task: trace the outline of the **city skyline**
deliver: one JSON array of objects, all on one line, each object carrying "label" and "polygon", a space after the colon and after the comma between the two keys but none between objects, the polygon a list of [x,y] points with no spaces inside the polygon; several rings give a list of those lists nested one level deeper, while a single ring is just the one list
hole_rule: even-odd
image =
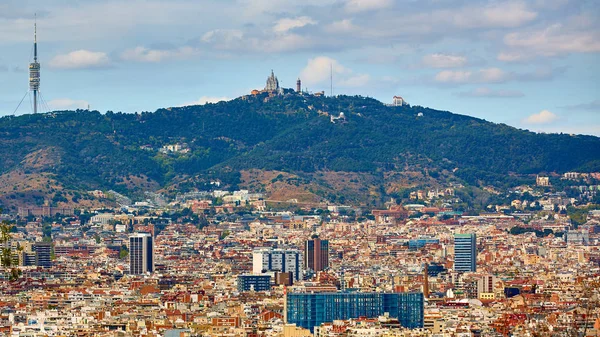
[{"label": "city skyline", "polygon": [[[206,2],[201,5],[182,0],[168,3],[158,1],[132,2],[126,5],[109,2],[87,2],[51,1],[44,3],[10,1],[0,5],[0,44],[5,52],[0,59],[0,115],[12,114],[27,88],[27,66],[33,43],[34,13],[38,14],[39,61],[42,69],[41,91],[50,109],[92,108],[104,112],[108,110],[130,112],[153,111],[159,108],[235,98],[261,88],[270,70],[274,68],[283,88],[294,88],[298,76],[307,90],[329,92],[330,69],[333,73],[334,94],[362,94],[389,103],[394,95],[400,95],[410,103],[469,115],[534,131],[576,133],[600,135],[600,103],[596,88],[600,47],[597,19],[598,5],[584,1],[505,1],[470,3],[375,1],[356,0],[294,3],[286,0],[273,4],[261,1]],[[27,103],[15,113],[31,113]]]}]

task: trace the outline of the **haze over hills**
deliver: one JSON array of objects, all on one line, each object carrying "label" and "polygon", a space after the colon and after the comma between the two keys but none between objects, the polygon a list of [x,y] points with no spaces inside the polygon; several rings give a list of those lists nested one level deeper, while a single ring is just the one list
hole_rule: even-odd
[{"label": "haze over hills", "polygon": [[389,107],[373,99],[357,96],[320,97],[290,92],[280,96],[270,97],[266,94],[244,96],[228,102],[166,109],[135,114],[78,110],[19,116],[8,116],[0,119],[0,201],[8,208],[21,204],[42,204],[46,195],[52,195],[52,203],[94,203],[84,191],[95,189],[114,190],[127,195],[135,195],[148,190],[182,191],[205,188],[211,181],[221,181],[224,188],[245,187],[281,198],[295,198],[302,201],[316,202],[325,200],[375,204],[407,188],[422,184],[434,186],[440,178],[471,185],[509,186],[538,173],[600,170],[600,137],[558,134],[538,134],[466,116],[415,106]]}]

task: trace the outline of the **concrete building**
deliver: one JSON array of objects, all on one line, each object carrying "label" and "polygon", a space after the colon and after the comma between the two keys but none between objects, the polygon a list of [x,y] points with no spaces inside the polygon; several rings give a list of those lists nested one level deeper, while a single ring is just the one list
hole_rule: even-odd
[{"label": "concrete building", "polygon": [[300,251],[293,249],[270,249],[266,248],[264,249],[257,249],[253,251],[253,274],[262,274],[266,272],[289,272],[293,274],[293,279],[297,281],[302,279],[302,254]]}]

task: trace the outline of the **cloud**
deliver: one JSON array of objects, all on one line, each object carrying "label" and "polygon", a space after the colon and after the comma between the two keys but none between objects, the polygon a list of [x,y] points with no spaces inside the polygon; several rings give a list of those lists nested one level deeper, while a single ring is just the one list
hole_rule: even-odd
[{"label": "cloud", "polygon": [[60,99],[55,99],[48,102],[48,105],[51,110],[65,110],[86,109],[90,103],[84,100],[75,100],[67,98]]},{"label": "cloud", "polygon": [[555,114],[547,110],[543,110],[539,112],[540,113],[530,115],[530,116],[523,120],[523,123],[528,124],[548,124],[553,122],[557,120],[558,118],[559,117]]},{"label": "cloud", "polygon": [[274,32],[279,34],[286,33],[291,30],[296,28],[300,28],[309,25],[314,25],[318,23],[307,16],[301,16],[303,17],[291,18],[285,18],[278,20],[273,28]]},{"label": "cloud", "polygon": [[345,10],[352,13],[367,11],[383,9],[392,6],[393,2],[392,0],[348,0],[345,5]]},{"label": "cloud", "polygon": [[510,49],[499,53],[498,60],[507,62],[526,61],[538,56],[543,56],[547,57],[563,55],[571,53],[593,53],[600,52],[600,32],[596,29],[591,28],[583,30],[573,30],[561,24],[554,24],[544,29],[525,32],[513,32],[505,35],[503,40],[505,45]]},{"label": "cloud", "polygon": [[525,3],[520,1],[506,1],[504,2],[496,2],[480,7],[474,7],[470,6],[455,10],[447,11],[448,17],[454,25],[464,28],[480,28],[491,27],[512,28],[521,26],[526,23],[530,22],[537,18],[538,13],[529,9]]},{"label": "cloud", "polygon": [[299,34],[288,32],[266,34],[264,31],[254,35],[250,35],[238,30],[222,30],[218,29],[205,33],[200,40],[200,48],[212,48],[216,50],[234,52],[237,56],[241,52],[266,53],[273,53],[286,52],[309,49],[313,46],[316,40]]},{"label": "cloud", "polygon": [[337,84],[344,87],[362,87],[368,84],[371,79],[370,75],[366,74],[359,74],[361,75],[357,75],[346,78],[343,78],[338,81]]},{"label": "cloud", "polygon": [[561,108],[573,110],[592,111],[600,111],[600,99],[598,99],[591,102],[571,105],[563,106]]},{"label": "cloud", "polygon": [[444,70],[437,73],[434,80],[439,83],[457,84],[472,83],[500,83],[509,80],[512,76],[508,73],[498,68],[485,68],[477,71],[463,70]]},{"label": "cloud", "polygon": [[203,105],[209,103],[216,103],[222,101],[227,101],[231,100],[231,98],[225,97],[220,97],[202,96],[197,100],[185,103],[179,106]]},{"label": "cloud", "polygon": [[360,28],[353,24],[351,19],[344,19],[342,20],[336,21],[328,25],[324,28],[325,31],[329,33],[349,33],[357,30]]},{"label": "cloud", "polygon": [[126,50],[121,55],[121,59],[128,61],[143,62],[149,62],[154,63],[161,62],[166,60],[181,59],[192,57],[197,55],[200,53],[195,49],[188,46],[181,47],[174,49],[151,49],[141,46],[135,48]]},{"label": "cloud", "polygon": [[461,67],[467,65],[467,58],[463,56],[437,53],[435,54],[431,54],[423,56],[422,60],[422,64],[428,67],[437,68],[448,68]]},{"label": "cloud", "polygon": [[106,53],[102,52],[96,52],[85,50],[77,50],[66,54],[58,55],[51,59],[49,62],[50,67],[61,69],[80,69],[99,68],[108,66],[110,64],[110,60]]},{"label": "cloud", "polygon": [[344,75],[349,74],[350,70],[341,65],[337,60],[327,57],[323,56],[319,56],[309,60],[307,66],[300,72],[300,77],[304,83],[309,84],[317,84],[326,81],[330,79],[330,74],[332,71],[336,78],[339,75]]},{"label": "cloud", "polygon": [[356,74],[350,69],[342,65],[335,59],[324,56],[320,56],[308,60],[306,67],[301,71],[300,76],[303,82],[309,85],[315,85],[327,83],[330,79],[331,73],[333,73],[334,86],[351,87],[361,87],[366,85],[370,82],[371,78],[368,74]]},{"label": "cloud", "polygon": [[497,98],[511,98],[522,97],[525,95],[521,91],[515,90],[495,90],[485,87],[480,87],[469,91],[463,92],[458,93],[457,95],[463,97],[476,97]]},{"label": "cloud", "polygon": [[201,40],[206,43],[217,42],[217,41],[228,42],[236,42],[242,39],[244,34],[241,30],[231,29],[217,29],[206,32],[204,35],[203,33]]}]

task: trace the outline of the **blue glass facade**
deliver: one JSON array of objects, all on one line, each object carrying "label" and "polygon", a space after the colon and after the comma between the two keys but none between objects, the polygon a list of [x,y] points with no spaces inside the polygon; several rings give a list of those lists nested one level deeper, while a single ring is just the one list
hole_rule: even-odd
[{"label": "blue glass facade", "polygon": [[416,250],[421,248],[428,244],[439,244],[439,239],[435,238],[419,238],[417,239],[413,239],[408,242],[410,251],[411,250]]},{"label": "blue glass facade", "polygon": [[372,293],[350,292],[339,292],[337,293],[287,293],[286,298],[286,317],[287,323],[294,323],[298,326],[314,331],[314,327],[323,323],[362,317],[375,318],[388,312],[391,318],[397,318],[404,328],[418,328],[423,327],[424,303],[423,293]]},{"label": "blue glass facade", "polygon": [[476,272],[476,259],[477,255],[476,246],[476,235],[471,233],[472,234],[455,234],[454,241],[454,255],[455,253],[454,270],[457,272]]}]

